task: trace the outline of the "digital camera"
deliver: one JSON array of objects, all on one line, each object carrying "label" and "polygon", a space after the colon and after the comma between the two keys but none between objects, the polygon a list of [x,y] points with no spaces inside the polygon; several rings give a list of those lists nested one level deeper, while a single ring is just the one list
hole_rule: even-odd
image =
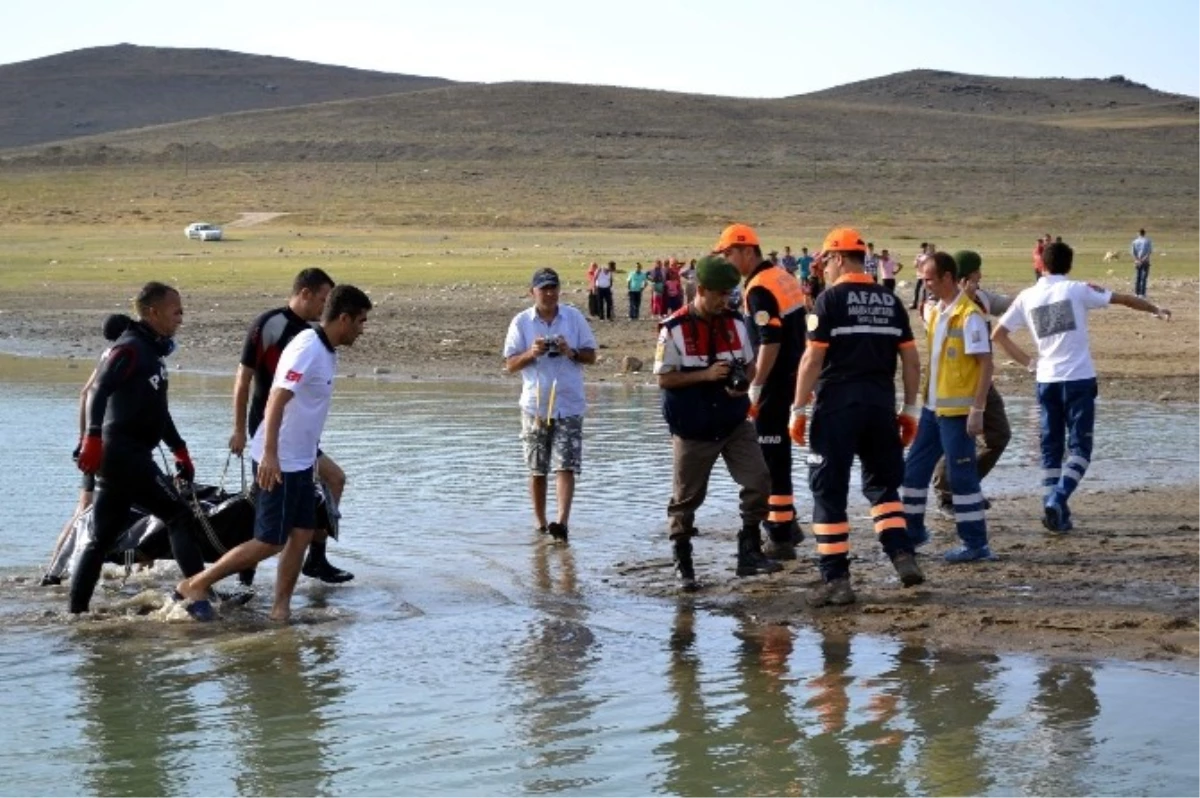
[{"label": "digital camera", "polygon": [[740,359],[735,359],[729,363],[729,369],[725,383],[730,390],[739,393],[743,393],[749,390],[750,382],[746,369],[746,362]]},{"label": "digital camera", "polygon": [[548,357],[557,357],[561,355],[559,339],[557,337],[553,338],[547,337],[545,344],[545,350]]}]

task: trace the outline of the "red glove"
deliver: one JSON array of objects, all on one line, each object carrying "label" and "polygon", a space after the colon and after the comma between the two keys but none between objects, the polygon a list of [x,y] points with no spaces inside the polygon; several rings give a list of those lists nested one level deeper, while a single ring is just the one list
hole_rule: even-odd
[{"label": "red glove", "polygon": [[900,413],[897,414],[897,422],[899,431],[899,435],[902,446],[906,448],[912,444],[917,434],[919,423],[916,406],[914,405],[904,405]]},{"label": "red glove", "polygon": [[177,478],[181,479],[186,482],[193,482],[195,475],[195,468],[185,445],[173,450],[175,462],[175,470]]},{"label": "red glove", "polygon": [[797,445],[804,446],[806,442],[807,412],[807,407],[801,406],[793,406],[791,409],[788,428],[790,437]]},{"label": "red glove", "polygon": [[94,474],[98,471],[102,461],[103,451],[102,437],[98,434],[89,434],[82,442],[77,460],[77,467],[86,474]]}]

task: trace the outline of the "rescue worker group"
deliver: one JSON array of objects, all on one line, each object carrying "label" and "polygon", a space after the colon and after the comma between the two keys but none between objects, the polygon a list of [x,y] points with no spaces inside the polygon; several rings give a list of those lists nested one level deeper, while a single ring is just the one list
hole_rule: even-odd
[{"label": "rescue worker group", "polygon": [[[1091,460],[1097,389],[1087,330],[1087,312],[1117,303],[1169,321],[1171,313],[1146,299],[1069,279],[1074,252],[1065,242],[1046,246],[1038,281],[1010,299],[979,287],[984,263],[977,251],[929,252],[916,263],[924,293],[925,369],[905,303],[864,268],[869,246],[856,230],[844,226],[829,232],[813,262],[821,291],[804,290],[794,275],[764,256],[759,237],[748,224],[730,224],[695,268],[695,298],[660,322],[654,366],[673,449],[673,488],[667,511],[675,574],[681,591],[701,590],[693,555],[695,520],[719,457],[740,489],[736,576],[778,573],[804,540],[793,482],[793,444],[807,448],[812,533],[821,582],[806,595],[811,607],[853,604],[848,497],[855,456],[876,537],[905,589],[925,582],[917,552],[931,540],[925,517],[932,485],[936,512],[953,521],[959,542],[940,556],[950,564],[992,562],[982,481],[1003,452],[1011,434],[1002,399],[993,385],[993,341],[1034,376],[1039,409],[1043,527],[1056,536],[1074,529],[1070,501]],[[350,576],[329,565],[314,517],[313,473],[340,499],[345,475],[318,447],[332,395],[337,348],[354,344],[372,306],[363,292],[309,268],[298,275],[287,307],[267,312],[251,325],[235,384],[233,453],[249,447],[257,478],[254,536],[205,569],[188,541],[189,509],[153,463],[151,448],[165,441],[188,479],[195,473],[166,405],[166,357],[182,315],[178,292],[160,283],[147,284],[136,304],[139,318],[101,359],[86,406],[79,468],[100,476],[95,503],[96,534],[72,579],[71,612],[86,612],[106,545],[114,539],[131,503],[148,507],[180,532],[171,536],[172,551],[185,576],[175,595],[198,620],[212,619],[212,585],[225,576],[246,572],[268,556],[281,555],[271,619],[289,620],[291,594],[300,571],[333,582]],[[552,268],[540,268],[529,284],[532,306],[512,319],[503,349],[506,371],[522,375],[521,432],[536,530],[565,545],[576,475],[582,468],[583,366],[596,361],[596,341],[582,312],[559,302],[559,276]],[[556,486],[557,520],[548,523],[546,504],[551,472]],[[1028,328],[1035,350],[1027,353],[1009,335]],[[254,383],[248,431],[246,405]],[[896,402],[897,372],[904,396]]]},{"label": "rescue worker group", "polygon": [[[855,229],[842,227],[828,233],[815,264],[825,288],[812,299],[785,270],[763,259],[758,234],[744,223],[727,226],[709,255],[697,264],[698,295],[692,305],[667,318],[660,331],[655,367],[674,444],[674,494],[668,509],[675,568],[682,590],[699,587],[693,558],[694,512],[703,500],[715,458],[722,456],[741,491],[737,575],[746,576],[780,571],[779,560],[796,560],[796,546],[803,540],[793,494],[791,442],[807,447],[813,534],[822,582],[806,596],[813,607],[855,603],[850,573],[850,527],[847,503],[853,459],[860,459],[862,487],[878,541],[906,589],[925,582],[916,551],[931,540],[925,521],[931,479],[938,496],[938,511],[953,520],[960,543],[941,554],[949,564],[991,562],[982,480],[1009,442],[1003,402],[993,385],[992,339],[1036,376],[1041,422],[1043,525],[1055,535],[1074,528],[1068,502],[1088,466],[1092,447],[1096,377],[1087,342],[1086,311],[1117,303],[1169,320],[1170,312],[1146,300],[1067,279],[1074,252],[1063,242],[1046,247],[1039,281],[1012,300],[981,290],[982,257],[974,251],[928,253],[916,266],[927,296],[923,311],[929,365],[923,369],[905,304],[863,269],[869,246]],[[1006,333],[1028,327],[1038,352],[1026,354]],[[728,308],[726,298],[741,283],[743,314]],[[899,368],[904,400],[896,411],[895,382]],[[747,380],[740,386],[729,377],[744,370]],[[990,334],[988,315],[998,316],[995,332]]]}]

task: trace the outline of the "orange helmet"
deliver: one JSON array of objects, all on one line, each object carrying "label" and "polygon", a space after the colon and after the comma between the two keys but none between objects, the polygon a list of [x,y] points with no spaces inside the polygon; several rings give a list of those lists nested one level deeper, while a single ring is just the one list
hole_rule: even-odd
[{"label": "orange helmet", "polygon": [[734,246],[758,246],[760,242],[756,232],[749,225],[734,223],[725,228],[713,249],[713,253],[722,253]]},{"label": "orange helmet", "polygon": [[822,252],[839,251],[850,251],[867,252],[867,247],[862,237],[854,228],[844,227],[833,229],[826,237],[822,247]]}]

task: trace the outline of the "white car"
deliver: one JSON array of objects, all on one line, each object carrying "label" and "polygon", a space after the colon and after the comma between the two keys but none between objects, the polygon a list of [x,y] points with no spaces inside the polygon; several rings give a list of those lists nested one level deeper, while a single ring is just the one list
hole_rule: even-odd
[{"label": "white car", "polygon": [[217,241],[221,240],[223,234],[221,228],[204,222],[197,222],[188,225],[185,229],[185,236],[189,239],[194,239],[202,241]]}]

